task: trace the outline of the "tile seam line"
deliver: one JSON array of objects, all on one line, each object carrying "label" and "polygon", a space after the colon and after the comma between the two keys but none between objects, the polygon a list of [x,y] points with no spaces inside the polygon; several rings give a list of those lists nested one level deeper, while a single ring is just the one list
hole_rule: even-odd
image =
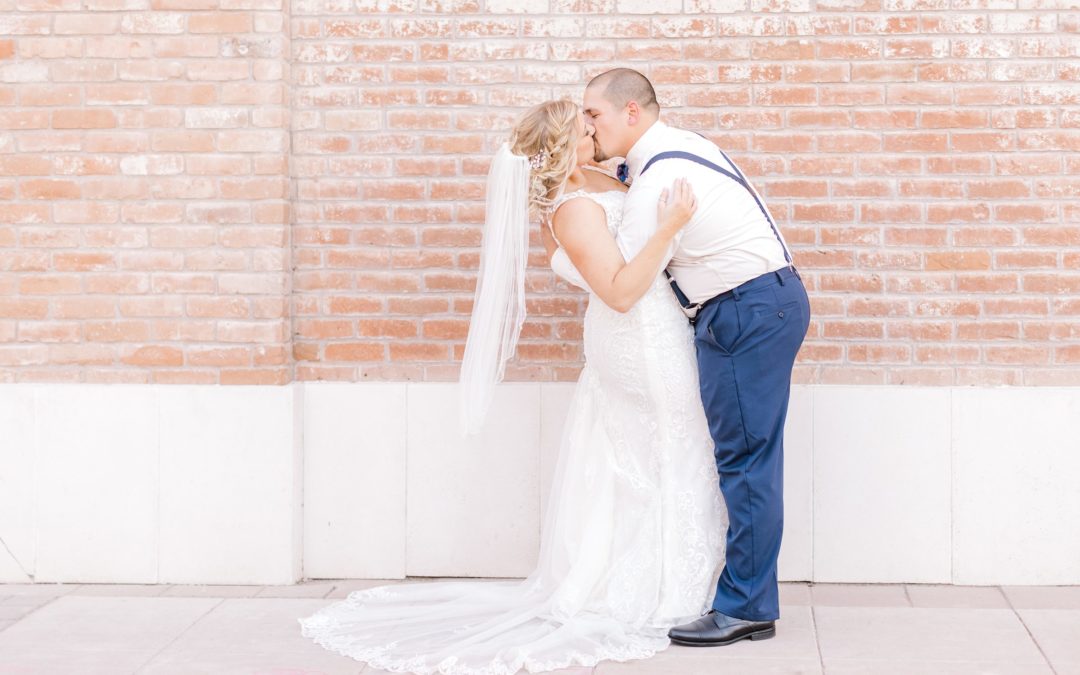
[{"label": "tile seam line", "polygon": [[133,675],[137,675],[140,673],[171,646],[175,644],[197,624],[207,617],[228,600],[228,598],[217,598],[218,602],[214,604],[192,621],[171,639],[152,654],[140,665],[133,671]]},{"label": "tile seam line", "polygon": [[37,612],[54,603],[58,600],[66,595],[56,595],[51,597],[45,602],[33,608],[25,614],[7,625],[0,628],[0,634]]},{"label": "tile seam line", "polygon": [[1020,613],[1015,606],[1009,594],[999,587],[1008,604],[1009,608],[1020,623],[1028,636],[1039,652],[1047,666],[1054,675],[1057,675],[1058,671],[1047,655],[1040,642],[1035,637],[1033,633]]},{"label": "tile seam line", "polygon": [[820,641],[820,633],[817,625],[816,608],[813,603],[811,598],[810,612],[811,618],[811,626],[813,631],[818,660],[822,674],[825,675],[826,671]]}]

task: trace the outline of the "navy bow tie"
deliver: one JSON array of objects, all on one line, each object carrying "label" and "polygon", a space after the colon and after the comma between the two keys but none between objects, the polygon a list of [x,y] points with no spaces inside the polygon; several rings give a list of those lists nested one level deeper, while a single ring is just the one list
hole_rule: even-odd
[{"label": "navy bow tie", "polygon": [[629,171],[628,165],[624,162],[619,164],[617,168],[616,175],[617,179],[621,182],[625,183],[628,179]]}]

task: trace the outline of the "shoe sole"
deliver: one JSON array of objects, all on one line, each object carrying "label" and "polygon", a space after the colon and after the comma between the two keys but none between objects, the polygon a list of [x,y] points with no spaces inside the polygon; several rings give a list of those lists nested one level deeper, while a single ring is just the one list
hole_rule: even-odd
[{"label": "shoe sole", "polygon": [[775,637],[776,631],[774,627],[754,632],[735,638],[722,641],[696,641],[684,640],[676,638],[669,638],[673,643],[686,646],[699,646],[703,647],[712,646],[722,646],[732,644],[744,639],[757,640],[769,639]]}]

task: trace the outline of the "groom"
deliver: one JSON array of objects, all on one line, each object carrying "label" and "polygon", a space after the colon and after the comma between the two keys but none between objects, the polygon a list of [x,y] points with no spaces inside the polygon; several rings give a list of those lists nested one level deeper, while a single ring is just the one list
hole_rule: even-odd
[{"label": "groom", "polygon": [[695,133],[670,127],[659,121],[659,107],[651,82],[635,70],[620,68],[597,75],[586,87],[583,106],[587,122],[594,126],[595,161],[626,157],[618,172],[621,181],[633,180],[624,205],[623,223],[617,236],[624,258],[631,260],[657,228],[656,207],[661,191],[679,177],[687,177],[700,206],[674,240],[667,265],[673,288],[694,325],[701,395],[714,444],[714,455],[729,518],[725,565],[717,584],[711,611],[691,623],[671,628],[668,635],[674,643],[699,646],[724,645],[746,638],[773,638],[779,613],[777,567],[783,524],[783,435],[794,360],[809,326],[810,310],[806,292],[781,235],[764,204],[737,166],[714,143]]}]

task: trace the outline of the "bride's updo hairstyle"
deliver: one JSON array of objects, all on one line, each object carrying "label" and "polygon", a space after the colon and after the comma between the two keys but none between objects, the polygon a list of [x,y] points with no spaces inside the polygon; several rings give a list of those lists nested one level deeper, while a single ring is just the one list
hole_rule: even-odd
[{"label": "bride's updo hairstyle", "polygon": [[531,166],[528,198],[530,211],[535,215],[546,218],[560,188],[572,171],[576,163],[576,147],[578,140],[576,121],[580,110],[574,102],[563,99],[541,103],[528,110],[513,128],[509,142],[512,153],[529,157]]}]

